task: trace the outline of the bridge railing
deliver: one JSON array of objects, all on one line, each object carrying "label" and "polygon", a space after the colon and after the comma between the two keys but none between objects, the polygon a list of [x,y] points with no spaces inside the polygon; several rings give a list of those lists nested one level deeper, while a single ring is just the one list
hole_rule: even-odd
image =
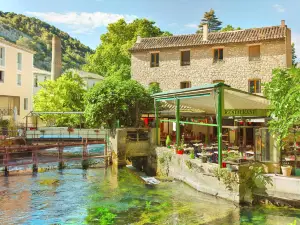
[{"label": "bridge railing", "polygon": [[39,129],[27,130],[26,133],[26,138],[29,139],[94,139],[98,140],[101,139],[105,139],[107,134],[107,130],[103,129],[81,129],[55,128],[37,128]]}]

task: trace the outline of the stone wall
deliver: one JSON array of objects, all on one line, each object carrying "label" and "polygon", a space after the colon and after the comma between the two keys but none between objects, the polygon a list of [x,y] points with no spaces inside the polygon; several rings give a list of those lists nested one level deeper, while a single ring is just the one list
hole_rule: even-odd
[{"label": "stone wall", "polygon": [[126,160],[129,159],[137,157],[145,157],[149,155],[151,151],[151,146],[153,146],[155,141],[155,129],[149,130],[149,139],[147,140],[140,140],[132,141],[127,138],[127,132],[129,131],[133,131],[142,130],[138,128],[119,128],[121,129],[116,129],[115,134],[111,134],[110,137],[110,144],[109,146],[112,153],[112,156],[113,164],[120,166],[122,166],[126,165]]},{"label": "stone wall", "polygon": [[[213,48],[219,46],[205,46],[183,49],[185,48],[162,49],[159,51],[160,57],[159,67],[150,67],[150,55],[151,51],[133,52],[131,60],[132,75],[133,79],[137,80],[145,86],[152,82],[159,82],[162,90],[179,89],[181,81],[191,81],[191,86],[198,86],[204,84],[211,83],[215,80],[223,80],[228,84],[235,88],[248,91],[248,79],[260,78],[262,83],[270,81],[272,76],[272,69],[280,67],[287,67],[286,44],[284,40],[279,41],[268,41],[259,43],[261,47],[261,59],[258,61],[249,61],[249,45],[245,44],[228,44],[220,47],[224,47],[224,58],[223,62],[213,63]],[[189,66],[180,66],[180,50],[191,50],[191,61]]]},{"label": "stone wall", "polygon": [[153,161],[148,162],[149,167],[151,165],[156,168],[158,176],[163,177],[169,177],[177,179],[182,181],[199,191],[233,201],[239,203],[240,200],[239,195],[239,184],[233,185],[233,191],[228,190],[224,184],[220,181],[217,178],[214,174],[214,170],[219,167],[217,164],[207,163],[201,163],[199,159],[190,159],[188,155],[180,155],[174,154],[172,150],[162,147],[155,148],[156,160],[155,157],[149,158],[153,160]]}]

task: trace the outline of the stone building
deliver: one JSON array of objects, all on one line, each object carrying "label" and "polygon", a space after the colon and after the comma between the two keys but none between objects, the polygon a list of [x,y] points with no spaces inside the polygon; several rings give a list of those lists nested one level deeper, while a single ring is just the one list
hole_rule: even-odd
[{"label": "stone building", "polygon": [[283,68],[292,66],[291,35],[291,31],[286,25],[284,19],[279,26],[248,29],[235,31],[209,33],[206,25],[203,34],[179,35],[167,37],[142,38],[138,37],[137,41],[130,51],[132,55],[131,58],[132,78],[147,86],[154,82],[158,82],[162,90],[185,88],[216,82],[223,82],[235,88],[254,93],[262,93],[261,84],[270,81],[272,77],[272,70],[279,67]]}]

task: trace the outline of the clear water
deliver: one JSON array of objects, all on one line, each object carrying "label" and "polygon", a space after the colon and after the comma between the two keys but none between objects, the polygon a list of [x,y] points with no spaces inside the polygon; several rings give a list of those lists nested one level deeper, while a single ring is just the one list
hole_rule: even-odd
[{"label": "clear water", "polygon": [[163,182],[155,186],[148,186],[142,183],[140,179],[126,169],[104,168],[86,170],[76,169],[66,169],[62,171],[54,170],[40,173],[35,176],[29,175],[24,175],[5,177],[0,177],[0,224],[8,225],[13,224],[103,224],[173,224],[183,225],[188,224],[274,224],[286,225],[300,217],[300,210],[293,209],[260,207],[256,208],[239,208],[230,202],[201,193],[180,182]]},{"label": "clear water", "polygon": [[[88,145],[87,147],[89,154],[104,153],[104,149],[105,145],[103,144],[91,144],[93,145]],[[83,147],[81,146],[68,146],[64,147],[64,152],[67,153],[82,154],[82,151]],[[46,151],[51,152],[57,152],[57,148],[49,148],[51,149],[46,149]]]}]

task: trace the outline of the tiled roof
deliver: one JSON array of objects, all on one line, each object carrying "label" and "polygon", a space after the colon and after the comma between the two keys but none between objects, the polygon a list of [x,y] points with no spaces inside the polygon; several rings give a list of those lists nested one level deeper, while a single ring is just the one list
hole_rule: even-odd
[{"label": "tiled roof", "polygon": [[179,35],[167,37],[141,38],[140,43],[136,43],[129,51],[139,51],[155,49],[168,48],[183,47],[187,47],[205,45],[220,44],[235,43],[254,42],[267,40],[282,39],[286,37],[286,31],[287,27],[283,26],[275,26],[271,27],[267,27],[247,29],[243,30],[223,32],[213,32],[208,34],[208,40],[204,41],[201,34]]}]

